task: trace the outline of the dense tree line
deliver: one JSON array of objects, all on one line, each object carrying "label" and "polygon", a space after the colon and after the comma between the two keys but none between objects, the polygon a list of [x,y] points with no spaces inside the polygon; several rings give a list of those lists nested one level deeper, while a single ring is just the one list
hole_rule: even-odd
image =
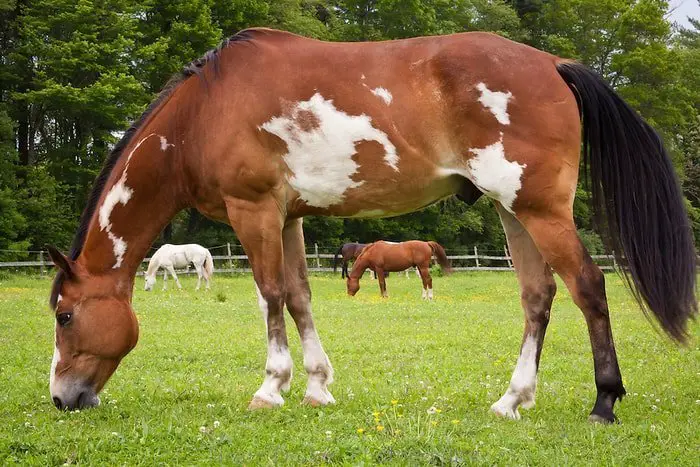
[{"label": "dense tree line", "polygon": [[[665,18],[669,2],[658,0],[125,0],[0,0],[0,259],[21,258],[27,254],[7,252],[39,249],[48,242],[67,248],[93,180],[113,142],[142,111],[172,74],[236,31],[249,26],[269,26],[327,40],[376,40],[477,30],[491,31],[562,56],[581,60],[604,76],[662,135],[671,152],[684,188],[698,239],[700,231],[700,24],[694,21],[690,29],[677,29]],[[347,240],[370,241],[380,237],[398,240],[413,238],[434,239],[452,248],[476,245],[488,249],[500,249],[505,240],[496,213],[485,198],[471,208],[453,198],[413,214],[382,220],[308,218],[305,223],[307,240],[328,246]],[[203,218],[192,209],[178,215],[158,241],[196,241],[209,246],[235,240],[229,228]],[[590,219],[585,184],[580,185],[574,212],[585,242],[596,252],[604,248]]]}]

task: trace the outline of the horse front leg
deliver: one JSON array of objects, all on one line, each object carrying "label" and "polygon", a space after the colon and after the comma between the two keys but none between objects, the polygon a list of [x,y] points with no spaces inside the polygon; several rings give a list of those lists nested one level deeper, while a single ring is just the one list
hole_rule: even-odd
[{"label": "horse front leg", "polygon": [[284,402],[280,392],[289,390],[293,364],[289,350],[284,317],[283,313],[285,290],[282,232],[283,219],[276,202],[270,197],[258,203],[252,204],[232,199],[226,199],[227,210],[231,225],[234,229],[249,259],[253,272],[258,298],[258,303],[266,325],[267,341],[267,357],[265,369],[266,373],[264,380],[249,405],[249,409],[267,408],[281,406]]},{"label": "horse front leg", "polygon": [[307,388],[303,402],[312,406],[325,405],[335,403],[335,399],[326,387],[333,381],[333,368],[324,350],[315,327],[311,311],[311,291],[309,286],[302,225],[302,219],[296,219],[288,222],[283,231],[283,242],[285,269],[286,297],[285,301],[288,310],[295,322],[299,333],[304,357],[304,367],[308,375]]},{"label": "horse front leg", "polygon": [[183,289],[176,273],[173,265],[168,265],[170,266],[166,266],[166,267],[168,271],[175,281],[176,284],[179,290]]}]

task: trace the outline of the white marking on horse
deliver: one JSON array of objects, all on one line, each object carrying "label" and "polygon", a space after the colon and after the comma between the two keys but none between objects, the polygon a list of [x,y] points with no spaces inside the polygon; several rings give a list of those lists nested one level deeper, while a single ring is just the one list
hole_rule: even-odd
[{"label": "white marking on horse", "polygon": [[505,152],[503,144],[503,134],[501,133],[499,141],[484,148],[473,148],[468,150],[477,156],[467,161],[470,179],[483,191],[488,195],[498,200],[509,212],[513,213],[512,208],[514,202],[521,187],[521,178],[526,164],[508,161],[505,156]]},{"label": "white marking on horse", "polygon": [[57,300],[56,302],[57,304],[61,302],[63,299],[62,295],[60,294],[58,294]]},{"label": "white marking on horse", "polygon": [[488,89],[484,82],[479,82],[476,87],[482,93],[478,100],[482,105],[491,111],[500,124],[506,125],[510,125],[510,119],[507,110],[508,102],[512,95],[510,91],[506,93],[497,91],[492,91]]},{"label": "white marking on horse", "polygon": [[[288,153],[282,156],[292,174],[288,178],[290,186],[295,189],[309,206],[326,207],[343,202],[345,191],[361,186],[364,181],[354,181],[351,177],[356,173],[359,166],[351,157],[356,154],[355,143],[362,141],[375,141],[382,145],[385,151],[384,162],[398,172],[398,156],[395,147],[384,132],[374,127],[370,117],[363,114],[355,116],[349,115],[335,107],[332,100],[326,100],[320,93],[316,93],[307,101],[298,102],[288,115],[275,117],[264,123],[258,128],[280,137],[287,145]],[[300,120],[307,112],[314,117],[316,126],[307,129],[305,122]]]},{"label": "white marking on horse", "polygon": [[56,379],[55,378],[56,368],[61,359],[60,352],[57,346],[55,346],[50,372],[50,387],[49,387],[51,395],[55,394],[55,388],[56,382],[55,384]]},{"label": "white marking on horse", "polygon": [[371,90],[373,94],[381,99],[385,102],[387,106],[391,104],[393,97],[391,93],[385,88],[381,87],[378,87]]},{"label": "white marking on horse", "polygon": [[267,301],[265,299],[262,295],[259,288],[257,284],[255,284],[255,287],[258,299],[258,304],[261,312],[263,316],[263,319],[267,329],[267,324],[268,310],[269,310]]},{"label": "white marking on horse", "polygon": [[101,231],[106,231],[109,238],[113,243],[113,250],[116,260],[113,269],[119,268],[122,264],[123,258],[127,248],[127,244],[122,237],[118,236],[112,232],[112,224],[110,218],[112,211],[117,204],[126,205],[133,195],[133,190],[126,185],[127,177],[127,173],[131,158],[135,152],[143,142],[155,134],[151,133],[139,141],[130,152],[127,158],[122,174],[120,178],[107,194],[103,203],[99,210],[98,218]]},{"label": "white marking on horse", "polygon": [[161,151],[166,151],[168,147],[174,147],[175,145],[171,143],[168,143],[167,138],[163,136],[160,136],[160,147]]},{"label": "white marking on horse", "polygon": [[492,405],[491,410],[499,415],[514,419],[521,419],[518,410],[519,405],[526,409],[534,406],[537,377],[537,365],[536,361],[537,347],[537,341],[534,335],[528,335],[523,343],[521,351],[507,391],[497,402]]}]

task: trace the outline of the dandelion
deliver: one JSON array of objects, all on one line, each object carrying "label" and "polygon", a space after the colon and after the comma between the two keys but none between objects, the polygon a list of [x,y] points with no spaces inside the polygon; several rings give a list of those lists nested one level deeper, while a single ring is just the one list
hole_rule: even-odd
[{"label": "dandelion", "polygon": [[220,422],[217,420],[216,419],[213,423],[213,427],[216,428],[218,428],[220,426]]},{"label": "dandelion", "polygon": [[398,404],[398,400],[391,400],[391,404],[393,405],[397,405]]},{"label": "dandelion", "polygon": [[357,433],[361,435],[362,434],[365,432],[364,428],[358,428],[357,431]]},{"label": "dandelion", "polygon": [[438,422],[437,421],[433,421],[431,422],[432,426],[437,426]]},{"label": "dandelion", "polygon": [[200,426],[199,431],[202,433],[206,433],[207,430],[205,426]]},{"label": "dandelion", "polygon": [[384,426],[380,425],[377,425],[376,428],[376,430],[380,432],[384,430]]},{"label": "dandelion", "polygon": [[427,414],[432,415],[438,413],[438,409],[436,407],[432,406],[428,409],[427,410]]},{"label": "dandelion", "polygon": [[376,411],[371,414],[376,418],[378,418],[380,415],[380,413]]},{"label": "dandelion", "polygon": [[440,409],[436,409],[436,413],[438,413],[438,414],[442,412],[442,410]]},{"label": "dandelion", "polygon": [[460,423],[460,420],[457,419],[453,419],[452,422],[455,426],[456,425]]}]

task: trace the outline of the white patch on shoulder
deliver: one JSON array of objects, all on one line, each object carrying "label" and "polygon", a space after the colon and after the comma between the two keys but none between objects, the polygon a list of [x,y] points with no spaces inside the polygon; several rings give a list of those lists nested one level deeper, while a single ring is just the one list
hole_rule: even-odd
[{"label": "white patch on shoulder", "polygon": [[497,91],[492,91],[488,89],[484,82],[479,82],[476,87],[482,93],[478,100],[482,105],[491,111],[500,124],[505,125],[510,125],[510,119],[507,110],[508,102],[512,95],[511,91],[506,93]]},{"label": "white patch on shoulder", "polygon": [[127,244],[123,237],[118,236],[112,232],[112,224],[110,218],[112,211],[117,204],[126,205],[133,195],[133,190],[126,185],[127,177],[127,173],[131,158],[135,152],[143,142],[155,134],[151,133],[139,141],[134,147],[128,155],[124,169],[120,178],[114,186],[109,190],[98,212],[98,218],[101,231],[106,231],[109,238],[113,243],[113,250],[116,260],[113,269],[119,268],[122,264],[123,258],[127,248]]},{"label": "white patch on shoulder", "polygon": [[351,177],[356,173],[359,166],[351,157],[356,154],[355,144],[360,141],[375,141],[382,145],[385,151],[384,160],[393,170],[398,171],[398,156],[395,147],[384,132],[374,127],[371,118],[366,115],[350,115],[336,108],[332,100],[326,100],[320,93],[316,93],[307,101],[298,102],[287,115],[274,117],[262,124],[259,128],[279,137],[287,144],[288,153],[282,156],[291,172],[288,182],[308,205],[325,208],[343,201],[345,192],[349,189],[359,187],[364,181],[354,181]]},{"label": "white patch on shoulder", "polygon": [[386,104],[386,105],[390,105],[393,99],[393,97],[391,93],[385,88],[381,87],[378,87],[370,91],[376,96],[383,100]]},{"label": "white patch on shoulder", "polygon": [[160,136],[160,147],[161,151],[166,151],[168,147],[174,147],[175,145],[171,143],[168,143],[167,138],[163,136]]}]

